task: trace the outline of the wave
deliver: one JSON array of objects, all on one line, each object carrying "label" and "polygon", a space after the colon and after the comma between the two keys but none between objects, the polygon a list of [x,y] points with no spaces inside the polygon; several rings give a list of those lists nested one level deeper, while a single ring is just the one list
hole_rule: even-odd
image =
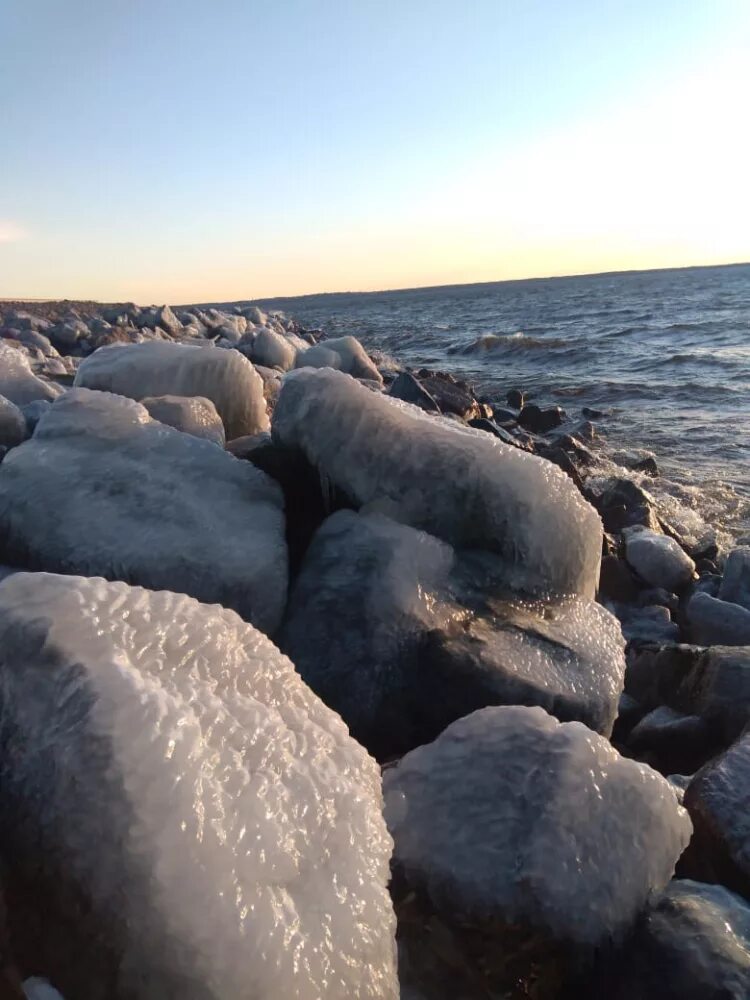
[{"label": "wave", "polygon": [[461,343],[451,345],[447,349],[448,354],[474,355],[497,351],[514,351],[545,350],[566,348],[571,346],[570,342],[562,338],[556,338],[532,337],[520,331],[512,334],[488,334],[479,337],[469,344]]}]

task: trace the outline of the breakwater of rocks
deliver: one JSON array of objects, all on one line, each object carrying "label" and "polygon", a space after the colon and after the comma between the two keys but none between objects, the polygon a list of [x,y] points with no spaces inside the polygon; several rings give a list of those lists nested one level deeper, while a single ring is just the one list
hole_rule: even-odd
[{"label": "breakwater of rocks", "polygon": [[11,996],[122,997],[474,1000],[490,997],[742,998],[750,991],[750,781],[750,546],[677,521],[647,485],[659,480],[659,456],[626,455],[618,467],[602,460],[598,442],[606,411],[566,408],[512,383],[489,395],[446,370],[402,366],[345,334],[334,337],[253,305],[172,308],[88,303],[0,303],[0,719],[5,979]]}]

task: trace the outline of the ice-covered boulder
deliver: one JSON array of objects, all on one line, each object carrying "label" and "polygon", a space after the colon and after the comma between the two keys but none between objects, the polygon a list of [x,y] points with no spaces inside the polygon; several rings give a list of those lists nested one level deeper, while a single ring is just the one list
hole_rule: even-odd
[{"label": "ice-covered boulder", "polygon": [[269,368],[279,367],[285,372],[294,367],[297,350],[287,339],[271,329],[264,327],[256,335],[250,348],[252,361]]},{"label": "ice-covered boulder", "polygon": [[740,546],[730,552],[725,563],[723,576],[718,596],[722,600],[730,602],[741,606],[750,611],[750,547]]},{"label": "ice-covered boulder", "polygon": [[371,391],[343,373],[326,369],[302,370],[286,375],[274,413],[272,434],[280,445],[300,449],[323,476],[362,505],[427,532],[455,546],[488,550],[504,560],[508,587],[538,594],[577,594],[593,598],[596,589],[602,541],[600,518],[564,473],[554,465],[509,446],[484,432],[432,417],[413,406]]},{"label": "ice-covered boulder", "polygon": [[335,370],[340,370],[342,362],[340,355],[333,350],[329,348],[324,344],[316,344],[303,351],[298,352],[295,364],[295,368],[331,368]]},{"label": "ice-covered boulder", "polygon": [[750,907],[745,900],[717,885],[703,884],[689,880],[674,880],[644,916],[631,940],[597,995],[612,1000],[746,1000],[750,995]]},{"label": "ice-covered boulder", "polygon": [[285,603],[287,574],[281,491],[271,479],[248,463],[242,463],[210,443],[153,421],[144,407],[122,396],[75,388],[64,395],[40,421],[31,439],[9,453],[0,467],[0,530],[7,562],[28,568],[106,577],[190,594],[207,603],[217,602],[233,609],[269,634],[277,627]]},{"label": "ice-covered boulder", "polygon": [[483,709],[452,724],[434,743],[416,749],[384,772],[385,813],[395,842],[394,861],[414,890],[425,893],[436,910],[452,919],[528,925],[556,940],[594,947],[627,931],[652,894],[663,890],[690,835],[691,825],[667,781],[646,766],[619,756],[609,742],[578,723],[559,723],[540,708],[504,707]]},{"label": "ice-covered boulder", "polygon": [[153,419],[199,438],[204,438],[224,447],[225,442],[224,425],[212,401],[204,397],[196,396],[190,397],[166,395],[157,397],[145,397],[141,402]]},{"label": "ice-covered boulder", "polygon": [[679,590],[692,580],[695,572],[695,563],[674,539],[640,526],[636,526],[625,530],[625,556],[627,561],[640,577],[652,586],[672,592]]},{"label": "ice-covered boulder", "polygon": [[616,715],[625,667],[622,636],[616,620],[601,606],[577,597],[550,603],[516,601],[492,587],[493,560],[466,556],[430,535],[377,514],[363,515],[345,509],[327,518],[314,537],[293,587],[279,641],[307,683],[345,719],[355,737],[380,759],[388,759],[435,738],[449,723],[486,705],[511,704],[540,705],[563,720],[579,720],[609,736]]},{"label": "ice-covered boulder", "polygon": [[696,774],[685,792],[684,804],[690,813],[695,829],[695,836],[685,860],[686,874],[704,881],[721,883],[750,899],[750,732],[731,746],[726,752],[710,761]]},{"label": "ice-covered boulder", "polygon": [[0,446],[7,448],[15,447],[23,441],[28,435],[26,420],[23,413],[19,407],[4,396],[0,395]]},{"label": "ice-covered boulder", "polygon": [[12,348],[5,342],[0,342],[0,394],[19,407],[36,400],[53,400],[63,391],[60,386],[39,378],[33,371],[28,357],[23,349]]},{"label": "ice-covered boulder", "polygon": [[81,364],[75,378],[75,386],[112,392],[137,400],[152,396],[173,395],[206,397],[213,402],[223,421],[227,439],[257,433],[269,427],[262,382],[249,361],[237,352],[161,341],[151,341],[139,344],[107,347],[96,351]]},{"label": "ice-covered boulder", "polygon": [[352,336],[344,336],[339,338],[327,339],[323,345],[327,350],[333,351],[341,358],[340,369],[356,378],[368,379],[382,384],[382,376],[358,340]]},{"label": "ice-covered boulder", "polygon": [[43,972],[67,997],[101,1000],[151,1000],[155,998],[250,1000],[394,1000],[398,995],[393,956],[394,919],[386,886],[391,843],[382,818],[379,768],[348,735],[339,718],[317,699],[271,642],[231,611],[168,592],[153,592],[103,580],[19,573],[0,584],[0,673],[3,701],[0,728],[1,848],[11,867],[15,927],[34,929],[18,948],[19,965]]}]

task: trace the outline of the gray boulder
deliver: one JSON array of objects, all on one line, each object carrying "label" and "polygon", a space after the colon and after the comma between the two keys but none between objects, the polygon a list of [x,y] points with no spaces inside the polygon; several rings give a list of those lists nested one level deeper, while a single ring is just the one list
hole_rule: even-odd
[{"label": "gray boulder", "polygon": [[210,443],[182,433],[151,419],[145,408],[121,396],[78,389],[66,393],[39,422],[31,440],[11,451],[0,466],[0,533],[4,549],[2,561],[31,569],[118,579],[152,588],[176,591],[231,608],[267,633],[278,626],[286,598],[287,562],[281,493],[275,483],[248,463],[242,463]]},{"label": "gray boulder", "polygon": [[597,995],[615,1000],[746,1000],[750,995],[750,907],[745,900],[720,886],[703,884],[689,880],[674,880],[643,916],[634,934]]},{"label": "gray boulder", "polygon": [[724,568],[724,572],[718,596],[722,600],[730,602],[741,606],[750,611],[750,547],[742,546],[731,551],[727,557]]},{"label": "gray boulder", "polygon": [[23,413],[19,407],[5,397],[0,395],[0,446],[7,449],[15,447],[24,441],[28,435],[27,424]]},{"label": "gray boulder", "polygon": [[715,598],[706,593],[699,592],[692,597],[687,606],[686,615],[691,640],[700,645],[750,646],[750,611],[739,605]]},{"label": "gray boulder", "polygon": [[423,387],[415,377],[407,372],[401,372],[392,383],[387,394],[393,397],[418,406],[427,412],[440,413],[440,409],[434,398]]},{"label": "gray boulder", "polygon": [[[516,983],[507,979],[514,952],[522,951],[527,968],[535,963],[540,978],[578,962],[598,947],[625,936],[652,897],[664,889],[690,836],[691,824],[668,782],[648,767],[620,757],[608,742],[578,723],[560,724],[538,708],[486,708],[454,723],[434,743],[417,748],[384,772],[385,815],[394,840],[394,896],[401,927],[420,906],[423,927],[447,927],[441,949],[433,949],[432,963],[444,960],[447,974],[457,961],[452,952],[469,945],[473,968],[485,970],[487,981],[484,996],[506,995]],[[419,953],[430,936],[424,932],[405,941],[409,966],[419,965]],[[441,990],[428,996],[444,998],[452,993]]]},{"label": "gray boulder", "polygon": [[625,558],[629,564],[645,582],[654,587],[673,592],[681,589],[692,580],[695,572],[695,564],[674,539],[645,528],[636,526],[625,531]]},{"label": "gray boulder", "polygon": [[564,720],[578,719],[606,735],[612,731],[624,669],[623,644],[616,621],[600,605],[578,598],[549,602],[519,602],[491,581],[498,571],[491,558],[462,555],[440,540],[380,515],[360,515],[345,509],[327,519],[314,537],[293,588],[279,642],[307,683],[343,717],[355,737],[380,759],[389,759],[432,739],[457,718],[488,705],[511,704],[540,705]]}]

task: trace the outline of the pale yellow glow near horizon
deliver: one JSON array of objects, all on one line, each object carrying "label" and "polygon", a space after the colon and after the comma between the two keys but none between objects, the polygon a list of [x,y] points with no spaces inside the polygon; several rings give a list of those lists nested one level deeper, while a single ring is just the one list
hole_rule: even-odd
[{"label": "pale yellow glow near horizon", "polygon": [[[541,137],[509,152],[491,147],[434,180],[426,176],[419,190],[404,190],[390,213],[375,212],[363,204],[345,228],[294,235],[255,232],[246,240],[186,241],[181,256],[165,261],[158,247],[143,243],[137,260],[119,261],[94,249],[86,260],[67,261],[57,242],[49,245],[58,267],[56,288],[17,289],[19,294],[181,303],[334,291],[383,289],[604,271],[750,261],[750,133],[746,126],[750,89],[750,61],[739,51],[717,66],[701,68],[667,88]],[[34,235],[13,243],[19,254]]]}]

